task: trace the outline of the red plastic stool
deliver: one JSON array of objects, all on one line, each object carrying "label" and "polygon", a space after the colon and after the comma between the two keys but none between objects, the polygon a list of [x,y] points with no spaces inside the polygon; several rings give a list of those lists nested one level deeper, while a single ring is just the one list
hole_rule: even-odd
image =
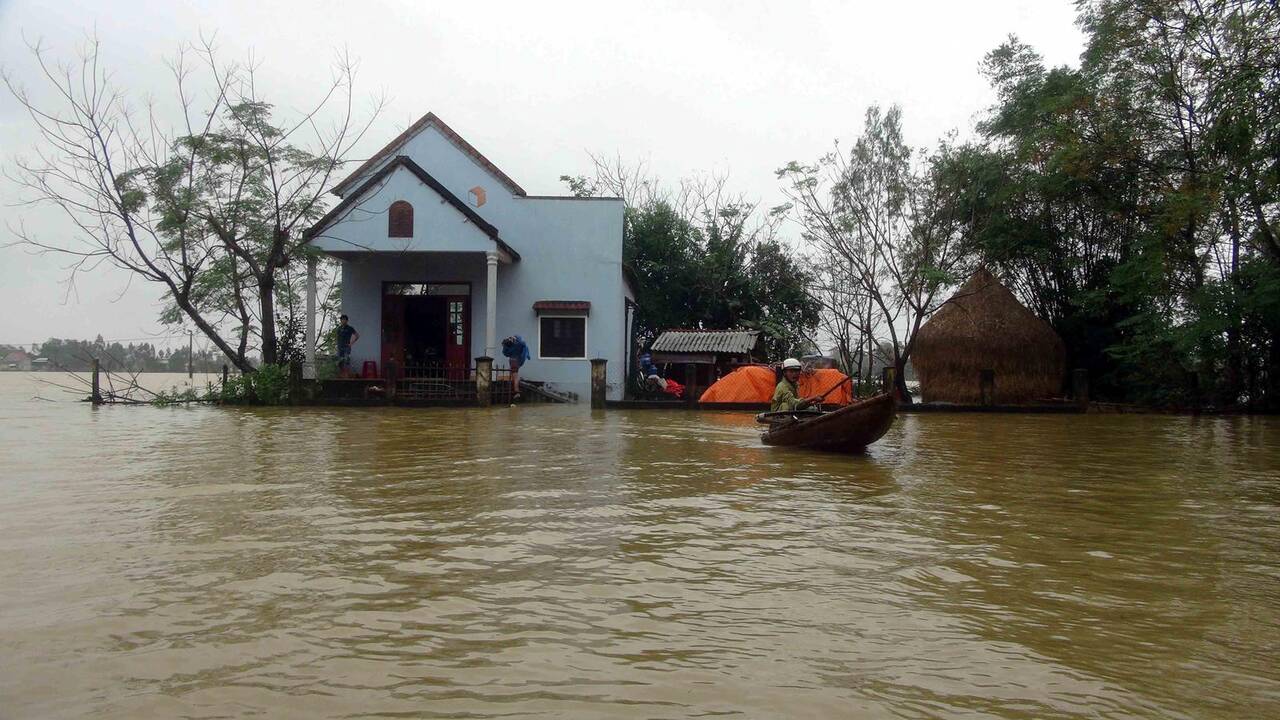
[{"label": "red plastic stool", "polygon": [[363,361],[361,377],[365,379],[376,379],[378,376],[376,361],[368,360]]}]

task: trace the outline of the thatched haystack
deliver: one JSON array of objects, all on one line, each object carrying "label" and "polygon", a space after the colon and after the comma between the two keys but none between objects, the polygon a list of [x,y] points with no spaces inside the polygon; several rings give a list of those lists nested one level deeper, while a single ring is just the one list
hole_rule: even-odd
[{"label": "thatched haystack", "polygon": [[935,313],[919,331],[912,355],[924,401],[977,404],[983,401],[981,377],[984,370],[994,371],[994,387],[989,400],[997,404],[1014,404],[1060,396],[1065,370],[1065,348],[1061,339],[1049,325],[1030,311],[986,269],[981,269],[968,279],[946,304]]}]

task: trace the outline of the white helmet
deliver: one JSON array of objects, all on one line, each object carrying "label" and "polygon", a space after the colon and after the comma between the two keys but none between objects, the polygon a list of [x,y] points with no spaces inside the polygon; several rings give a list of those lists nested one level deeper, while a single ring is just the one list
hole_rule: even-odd
[{"label": "white helmet", "polygon": [[791,369],[801,369],[802,365],[800,361],[794,358],[788,358],[783,361],[782,366],[782,370]]}]

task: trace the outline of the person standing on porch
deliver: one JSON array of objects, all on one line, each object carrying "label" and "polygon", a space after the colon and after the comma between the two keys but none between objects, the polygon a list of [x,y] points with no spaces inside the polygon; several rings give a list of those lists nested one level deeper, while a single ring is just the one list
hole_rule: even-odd
[{"label": "person standing on porch", "polygon": [[519,371],[521,366],[531,357],[526,342],[518,335],[511,335],[502,341],[502,354],[509,359],[513,396],[513,400],[520,400]]},{"label": "person standing on porch", "polygon": [[346,377],[350,371],[352,345],[359,340],[359,333],[349,323],[347,314],[341,314],[339,320],[339,325],[336,331],[339,376]]}]

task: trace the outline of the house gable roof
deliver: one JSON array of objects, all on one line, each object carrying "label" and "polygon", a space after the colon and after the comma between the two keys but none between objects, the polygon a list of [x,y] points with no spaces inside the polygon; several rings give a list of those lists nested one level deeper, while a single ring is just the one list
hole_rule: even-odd
[{"label": "house gable roof", "polygon": [[399,155],[388,163],[355,190],[347,194],[340,203],[333,208],[304,233],[304,237],[309,241],[321,233],[324,229],[343,216],[345,212],[359,201],[364,194],[396,170],[402,167],[406,169],[461,213],[473,224],[492,239],[500,249],[506,252],[517,262],[520,258],[519,253],[502,239],[497,228],[485,220],[466,203],[460,199],[429,173],[407,156]]},{"label": "house gable roof", "polygon": [[398,150],[410,139],[428,127],[434,127],[457,148],[469,156],[515,195],[526,196],[526,191],[432,112],[428,112],[366,161],[333,188],[332,192],[340,196],[344,195],[360,176]]}]

